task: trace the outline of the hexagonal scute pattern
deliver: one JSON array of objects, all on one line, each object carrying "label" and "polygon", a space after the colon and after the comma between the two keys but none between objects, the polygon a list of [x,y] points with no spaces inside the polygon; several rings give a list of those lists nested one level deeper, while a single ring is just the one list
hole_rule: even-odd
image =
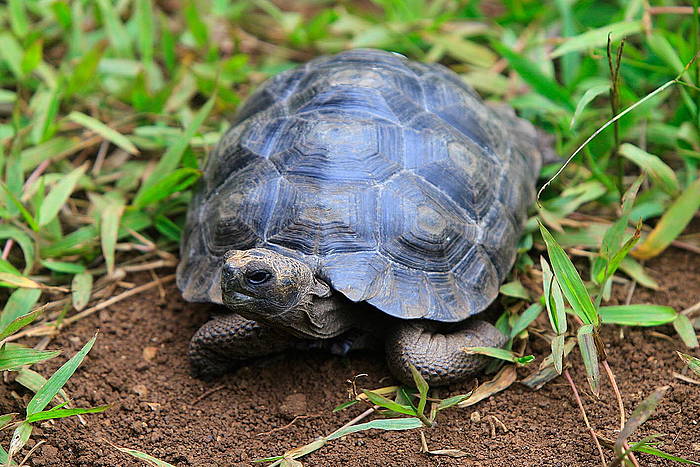
[{"label": "hexagonal scute pattern", "polygon": [[420,318],[456,322],[483,310],[497,296],[498,288],[514,261],[516,245],[528,207],[533,199],[535,181],[541,162],[535,130],[510,110],[490,108],[458,76],[442,66],[410,62],[400,55],[365,48],[320,58],[271,78],[247,101],[209,159],[189,212],[181,246],[178,285],[187,300],[220,302],[219,272],[221,256],[229,249],[264,247],[304,260],[322,278],[353,301],[365,301],[388,314],[403,318]]}]

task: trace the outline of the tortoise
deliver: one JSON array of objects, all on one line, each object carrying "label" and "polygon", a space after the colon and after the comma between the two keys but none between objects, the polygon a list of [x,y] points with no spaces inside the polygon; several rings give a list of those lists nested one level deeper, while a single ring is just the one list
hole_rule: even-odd
[{"label": "tortoise", "polygon": [[502,346],[507,338],[492,325],[472,317],[486,309],[497,297],[499,287],[515,261],[516,249],[545,152],[539,135],[531,124],[516,117],[512,109],[487,106],[456,74],[441,65],[413,62],[398,54],[373,49],[357,49],[319,58],[270,78],[247,100],[209,157],[188,211],[176,281],[186,301],[222,304],[228,308],[200,327],[190,342],[189,357],[195,374],[207,378],[229,370],[248,359],[295,349],[322,348],[341,354],[383,341],[388,367],[397,379],[410,384],[412,364],[431,385],[443,385],[462,380],[481,369],[488,358],[464,353],[464,346]]}]

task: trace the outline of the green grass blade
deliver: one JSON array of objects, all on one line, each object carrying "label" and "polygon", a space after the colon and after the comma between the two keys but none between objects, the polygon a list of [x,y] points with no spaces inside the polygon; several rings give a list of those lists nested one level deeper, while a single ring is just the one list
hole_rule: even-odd
[{"label": "green grass blade", "polygon": [[566,349],[565,342],[565,334],[557,334],[552,340],[550,345],[551,349],[552,360],[555,371],[559,374],[561,374],[563,370],[563,360]]},{"label": "green grass blade", "polygon": [[139,193],[132,203],[135,208],[140,208],[162,200],[177,192],[184,190],[196,182],[202,174],[200,170],[189,168],[181,168],[170,173]]},{"label": "green grass blade", "polygon": [[9,0],[8,2],[10,23],[12,30],[18,37],[22,38],[27,35],[29,28],[29,23],[25,9],[25,4],[24,0]]},{"label": "green grass blade", "polygon": [[637,247],[633,250],[631,254],[638,259],[648,259],[658,255],[670,245],[681,233],[692,219],[695,213],[700,207],[700,179],[695,179],[671,205],[661,218],[649,235],[645,237]]},{"label": "green grass blade", "polygon": [[536,92],[569,111],[574,111],[574,107],[570,95],[566,89],[540,71],[533,63],[532,61],[514,52],[503,45],[495,42],[493,45],[497,52],[505,58],[513,69],[521,76],[523,80],[533,88]]},{"label": "green grass blade", "polygon": [[8,460],[12,459],[25,445],[31,435],[33,428],[31,424],[25,421],[18,425],[15,430],[10,441],[8,452]]},{"label": "green grass blade", "polygon": [[4,328],[20,317],[25,315],[30,312],[38,300],[41,294],[41,289],[18,289],[12,293],[6,303],[0,316],[0,328]]},{"label": "green grass blade", "polygon": [[79,179],[86,171],[88,165],[83,165],[72,171],[60,180],[48,194],[42,203],[38,218],[38,222],[39,226],[45,226],[55,219],[59,211],[71,195]]},{"label": "green grass blade", "polygon": [[166,462],[149,455],[140,451],[132,449],[119,447],[112,445],[115,449],[120,451],[145,462],[145,463],[154,467],[175,467],[175,466]]},{"label": "green grass blade", "polygon": [[26,326],[35,320],[38,316],[42,314],[43,310],[39,309],[36,310],[23,315],[16,318],[5,326],[0,333],[0,340],[4,339]]},{"label": "green grass blade", "polygon": [[408,417],[406,418],[382,419],[373,420],[369,422],[353,425],[337,431],[327,437],[326,440],[328,441],[342,437],[352,433],[373,429],[377,429],[389,431],[400,431],[420,428],[424,426],[420,419],[413,417]]},{"label": "green grass blade", "polygon": [[521,314],[513,325],[511,330],[510,337],[513,338],[519,334],[523,331],[539,316],[543,309],[542,305],[538,303],[533,303]]},{"label": "green grass blade", "polygon": [[680,463],[693,465],[700,466],[700,462],[695,461],[683,458],[669,454],[660,450],[655,447],[647,445],[642,446],[637,446],[632,448],[633,451],[649,454],[661,458],[669,460]]},{"label": "green grass blade", "polygon": [[363,390],[363,392],[372,403],[379,406],[390,410],[395,412],[413,416],[416,416],[416,411],[412,407],[400,404],[392,400],[368,390]]},{"label": "green grass blade", "polygon": [[25,365],[29,365],[53,358],[61,353],[58,351],[41,351],[11,343],[5,343],[0,349],[0,371],[17,369]]},{"label": "green grass blade", "polygon": [[700,376],[700,358],[699,358],[677,351],[678,356],[681,358],[696,375]]},{"label": "green grass blade", "polygon": [[670,323],[675,320],[678,314],[672,307],[659,305],[643,304],[634,304],[630,305],[602,306],[599,310],[602,322],[606,324],[615,324],[627,326],[656,326]]},{"label": "green grass blade", "polygon": [[580,350],[587,376],[587,379],[593,393],[598,397],[600,392],[600,378],[598,357],[594,334],[595,330],[592,324],[587,324],[578,329],[577,336]]},{"label": "green grass blade", "polygon": [[629,160],[633,162],[649,174],[652,179],[658,183],[661,188],[672,196],[677,194],[680,190],[680,186],[674,171],[658,157],[628,143],[620,145],[619,153]]},{"label": "green grass blade", "polygon": [[412,365],[410,365],[410,369],[412,374],[413,379],[419,392],[420,396],[416,412],[419,416],[423,414],[427,399],[429,388],[427,381],[423,377],[417,369]]},{"label": "green grass blade", "polygon": [[34,240],[24,231],[14,226],[6,224],[0,224],[0,239],[13,239],[20,247],[23,253],[25,264],[23,272],[27,274],[33,269],[35,256]]},{"label": "green grass blade", "polygon": [[553,274],[549,265],[545,258],[541,256],[540,259],[543,275],[543,287],[545,302],[550,322],[552,328],[558,335],[566,333],[567,329],[567,324],[565,308],[561,288],[556,278]]},{"label": "green grass blade", "polygon": [[563,44],[556,48],[551,54],[551,58],[556,58],[565,54],[573,52],[578,52],[591,49],[597,47],[601,47],[606,45],[609,37],[614,42],[628,35],[635,34],[641,32],[643,27],[642,22],[638,21],[627,21],[610,24],[599,28],[588,31],[566,40]]},{"label": "green grass blade", "polygon": [[81,363],[94,344],[97,337],[96,335],[88,341],[82,349],[67,362],[58,369],[37,392],[27,405],[26,412],[28,417],[42,411],[63,387]]},{"label": "green grass blade", "polygon": [[35,413],[27,417],[26,421],[30,423],[45,420],[63,418],[76,415],[103,412],[111,407],[110,405],[105,405],[89,408],[52,409],[47,411],[43,411]]},{"label": "green grass blade", "polygon": [[197,113],[181,136],[176,139],[174,143],[169,146],[166,152],[159,161],[156,167],[151,175],[141,187],[136,197],[139,198],[145,190],[175,170],[191,140],[213,108],[216,96],[214,94]]},{"label": "green grass blade", "polygon": [[554,273],[562,289],[564,295],[578,316],[587,324],[592,324],[596,326],[599,324],[599,318],[589,294],[578,272],[569,258],[561,247],[547,229],[540,223],[540,230],[545,241]]},{"label": "green grass blade", "polygon": [[70,120],[98,134],[107,140],[113,143],[133,155],[139,154],[139,152],[135,145],[123,135],[96,119],[87,115],[77,111],[73,111],[66,117]]},{"label": "green grass blade", "polygon": [[501,348],[491,347],[466,347],[462,350],[469,354],[479,354],[506,361],[515,363],[521,366],[527,365],[534,360],[534,355],[517,356],[513,351]]},{"label": "green grass blade", "polygon": [[120,19],[119,14],[115,8],[114,4],[109,0],[97,0],[97,5],[99,8],[103,19],[106,32],[112,47],[119,56],[125,58],[133,58],[133,53],[131,39],[126,29]]},{"label": "green grass blade", "polygon": [[17,41],[11,34],[6,32],[7,33],[0,33],[0,57],[3,58],[8,67],[18,80],[23,78],[22,69],[22,62],[23,52],[20,45]]},{"label": "green grass blade", "polygon": [[154,38],[155,34],[154,29],[153,7],[152,0],[136,0],[136,12],[135,16],[138,27],[138,36],[139,52],[143,63],[147,66],[153,61],[154,47]]},{"label": "green grass blade", "polygon": [[570,129],[575,128],[576,122],[580,117],[586,107],[597,97],[605,93],[609,93],[610,85],[606,83],[607,84],[597,84],[590,87],[582,96],[577,103],[576,108],[570,122]]},{"label": "green grass blade", "polygon": [[689,318],[683,314],[679,314],[673,322],[674,328],[688,348],[698,348],[699,345],[697,336],[693,325]]}]

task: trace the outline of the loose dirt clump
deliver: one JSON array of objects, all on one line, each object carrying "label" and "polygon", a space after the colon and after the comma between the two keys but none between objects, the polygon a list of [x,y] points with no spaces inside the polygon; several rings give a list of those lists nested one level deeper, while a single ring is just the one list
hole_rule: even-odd
[{"label": "loose dirt clump", "polygon": [[[358,379],[358,385],[371,389],[392,383],[380,354],[358,353],[344,359],[324,354],[291,353],[244,367],[210,384],[190,377],[186,355],[189,338],[206,319],[211,307],[184,303],[174,286],[167,286],[163,297],[157,290],[124,301],[63,331],[53,344],[73,354],[99,329],[101,334],[89,356],[66,387],[76,406],[113,405],[105,414],[84,416],[84,425],[75,417],[37,425],[29,445],[44,440],[30,462],[34,465],[81,466],[143,465],[109,445],[138,449],[176,465],[217,466],[248,466],[257,458],[279,454],[333,431],[365,408],[360,406],[335,414],[330,411],[347,399],[347,379],[364,372],[369,376]],[[510,389],[472,407],[441,412],[436,428],[424,430],[430,450],[457,448],[470,455],[459,459],[420,453],[419,432],[360,432],[332,442],[303,460],[308,466],[461,465],[505,466],[520,465],[596,465],[599,461],[567,383],[560,377],[536,392],[516,383]],[[603,331],[606,349],[629,412],[656,387],[669,384],[671,388],[654,415],[635,436],[666,432],[662,449],[673,454],[700,461],[700,386],[673,378],[673,372],[689,374],[674,352],[684,348],[670,326],[652,329],[605,327]],[[637,286],[632,302],[667,304],[683,310],[700,300],[700,263],[697,255],[673,250],[646,264],[663,289],[655,292]],[[572,353],[573,375],[581,391],[592,423],[602,436],[613,438],[618,425],[617,410],[609,385],[605,384],[599,401],[588,395],[578,353]],[[17,384],[8,383],[0,398],[2,413],[22,411],[30,395]],[[439,397],[469,391],[474,381],[435,391]],[[547,344],[535,339],[529,351],[540,357],[548,354]],[[35,368],[45,375],[56,369],[64,360],[59,358]],[[639,454],[643,466],[670,465],[667,461]],[[537,367],[519,369],[521,378]],[[625,296],[625,287],[618,287],[619,296]]]}]

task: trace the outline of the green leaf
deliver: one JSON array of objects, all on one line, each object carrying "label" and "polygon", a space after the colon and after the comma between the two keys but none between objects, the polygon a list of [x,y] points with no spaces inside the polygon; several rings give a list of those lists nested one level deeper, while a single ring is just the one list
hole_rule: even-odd
[{"label": "green leaf", "polygon": [[43,351],[37,350],[12,343],[5,343],[0,349],[0,371],[17,369],[22,366],[29,365],[42,361],[53,358],[59,354],[59,351]]},{"label": "green leaf", "polygon": [[608,93],[610,89],[610,85],[607,83],[603,84],[596,84],[590,87],[582,96],[578,102],[570,123],[570,129],[573,129],[575,127],[576,123],[583,111],[587,106],[591,102],[597,97],[602,94]]},{"label": "green leaf", "polygon": [[652,179],[657,182],[662,189],[671,195],[675,195],[680,191],[680,187],[674,171],[660,158],[641,149],[629,143],[623,143],[619,149],[619,153],[637,165],[643,170],[647,172]]},{"label": "green leaf", "polygon": [[621,270],[641,285],[654,290],[658,290],[660,287],[658,283],[647,273],[642,265],[631,257],[627,256],[621,262],[619,268]]},{"label": "green leaf", "polygon": [[495,42],[493,46],[499,54],[503,56],[514,70],[518,72],[522,79],[533,88],[536,92],[569,111],[574,111],[574,107],[570,95],[566,89],[540,71],[532,61],[514,52],[503,45]]},{"label": "green leaf", "polygon": [[149,455],[140,451],[132,449],[119,447],[112,445],[115,448],[120,451],[130,455],[145,462],[149,465],[156,467],[175,467],[173,465]]},{"label": "green leaf", "polygon": [[133,57],[131,39],[126,29],[119,18],[119,14],[115,8],[114,4],[109,0],[97,0],[97,4],[100,10],[103,19],[106,32],[111,45],[116,52],[118,56],[128,58]]},{"label": "green leaf", "polygon": [[89,408],[75,408],[65,409],[61,408],[38,412],[27,417],[26,421],[31,423],[44,420],[63,418],[80,414],[97,413],[103,412],[111,407],[110,405],[105,405]]},{"label": "green leaf", "polygon": [[139,208],[152,204],[166,198],[171,195],[187,188],[197,181],[203,173],[199,170],[190,168],[182,168],[174,171],[154,183],[139,193],[132,203],[134,207]]},{"label": "green leaf", "polygon": [[21,68],[23,75],[28,75],[32,73],[37,67],[41,62],[43,54],[43,41],[39,39],[33,42],[25,51],[22,58],[21,64]]},{"label": "green leaf", "polygon": [[621,456],[623,452],[623,446],[628,437],[651,416],[655,410],[658,404],[664,396],[669,387],[664,386],[657,389],[640,403],[634,410],[620,432],[615,442],[614,450],[617,455]]},{"label": "green leaf", "polygon": [[673,326],[676,331],[683,341],[686,346],[690,348],[697,348],[699,345],[698,341],[693,324],[687,316],[679,313],[673,322]]},{"label": "green leaf", "polygon": [[542,305],[538,303],[533,303],[521,314],[513,325],[510,335],[512,339],[523,331],[539,316],[543,309]]},{"label": "green leaf", "polygon": [[26,409],[27,417],[42,411],[56,395],[66,383],[81,363],[94,344],[97,334],[93,338],[88,341],[82,349],[67,362],[58,369],[37,392],[27,405]]},{"label": "green leaf", "polygon": [[71,72],[66,77],[67,81],[66,94],[68,96],[84,91],[86,87],[90,86],[94,83],[94,79],[106,48],[106,43],[103,41],[97,43],[94,47],[87,52],[81,55],[76,65],[71,68]]},{"label": "green leaf", "polygon": [[630,305],[602,306],[599,310],[602,322],[608,324],[615,324],[629,326],[656,326],[666,324],[674,321],[679,314],[671,307],[659,305],[635,304]]},{"label": "green leaf", "polygon": [[183,10],[183,12],[188,28],[198,45],[200,47],[204,48],[208,46],[208,26],[203,22],[199,13],[200,9],[193,0],[187,0]]},{"label": "green leaf", "polygon": [[678,356],[683,360],[696,375],[700,376],[700,358],[699,358],[677,351]]},{"label": "green leaf", "polygon": [[439,403],[437,410],[439,411],[444,410],[453,406],[454,406],[467,399],[472,395],[472,392],[468,392],[470,393],[456,395],[442,400]]},{"label": "green leaf", "polygon": [[60,209],[66,202],[72,193],[80,177],[83,176],[87,168],[86,163],[80,167],[76,168],[64,177],[60,179],[53,189],[49,192],[41,206],[39,213],[38,220],[39,226],[45,226],[53,220],[57,216]]},{"label": "green leaf", "polygon": [[2,340],[13,334],[22,328],[34,321],[38,316],[42,314],[43,310],[38,309],[31,312],[25,314],[16,318],[4,327],[0,333],[0,340]]},{"label": "green leaf", "polygon": [[548,315],[552,329],[559,335],[566,333],[568,324],[567,323],[562,291],[556,278],[553,274],[549,265],[545,258],[541,256],[540,259],[543,275],[543,287],[545,303],[548,313]]},{"label": "green leaf", "polygon": [[524,366],[530,363],[534,360],[534,356],[530,355],[523,356],[521,357],[516,355],[513,351],[501,348],[491,347],[466,347],[462,350],[469,354],[478,354],[515,363],[521,366]]},{"label": "green leaf", "polygon": [[566,350],[565,341],[565,334],[558,334],[552,339],[551,343],[552,359],[553,365],[557,373],[561,374],[563,370],[563,358]]},{"label": "green leaf", "polygon": [[139,198],[145,190],[175,170],[191,140],[194,136],[214,106],[216,95],[213,95],[195,115],[190,124],[186,129],[181,136],[176,139],[168,148],[166,152],[159,161],[153,172],[141,187],[136,197]]},{"label": "green leaf", "polygon": [[416,416],[416,411],[412,407],[400,404],[392,400],[368,390],[363,390],[363,392],[372,403],[379,406],[390,410],[395,412],[413,416]]},{"label": "green leaf", "polygon": [[25,445],[31,435],[33,428],[31,424],[25,421],[18,425],[13,434],[11,439],[10,444],[8,451],[8,459],[12,459]]},{"label": "green leaf", "polygon": [[636,21],[627,21],[610,24],[599,28],[588,31],[568,39],[551,53],[550,57],[555,58],[571,52],[577,52],[607,45],[608,35],[611,41],[616,41],[628,35],[639,33],[643,28],[641,20]]},{"label": "green leaf", "polygon": [[136,0],[136,11],[135,16],[138,27],[138,35],[139,53],[145,65],[153,61],[154,45],[154,21],[152,0]]},{"label": "green leaf", "polygon": [[580,327],[577,333],[579,347],[586,372],[588,382],[594,395],[599,396],[600,390],[600,378],[598,357],[594,334],[595,330],[593,324],[587,324]]},{"label": "green leaf", "polygon": [[16,415],[19,415],[16,413],[9,413],[11,414],[7,414],[0,416],[0,429],[4,428],[6,426],[14,419]]},{"label": "green leaf", "polygon": [[420,373],[414,365],[410,365],[410,369],[412,374],[413,379],[419,392],[420,396],[416,412],[419,415],[423,414],[427,400],[428,390],[429,392],[429,387],[427,382]]},{"label": "green leaf", "polygon": [[17,289],[9,297],[0,316],[0,329],[4,329],[14,321],[30,312],[38,300],[41,294],[41,289]]},{"label": "green leaf", "polygon": [[[37,92],[32,100],[32,106],[33,112],[30,138],[34,145],[38,145],[45,142],[52,136],[55,131],[55,120],[60,106],[61,96],[61,90],[58,86],[48,90]],[[52,150],[40,153],[40,156],[45,160],[50,158],[63,151],[61,147],[58,151]],[[23,170],[32,159],[24,160],[24,155],[33,148],[23,151],[23,157],[22,164]],[[55,143],[63,143],[64,139],[58,138],[53,141]]]},{"label": "green leaf", "polygon": [[675,462],[693,465],[700,466],[700,462],[698,462],[669,454],[649,445],[640,446],[632,447],[632,451],[640,452],[652,455],[661,458],[670,460]]},{"label": "green leaf", "polygon": [[506,283],[501,286],[499,292],[504,295],[516,298],[520,298],[526,300],[530,300],[529,292],[525,288],[520,281],[516,280],[511,282]]},{"label": "green leaf", "polygon": [[654,228],[631,253],[635,257],[639,259],[648,259],[658,255],[670,245],[686,227],[700,206],[700,178],[689,185],[683,192],[671,205],[661,218]]},{"label": "green leaf", "polygon": [[18,37],[22,38],[27,35],[29,28],[29,23],[24,6],[25,2],[24,0],[8,0],[9,13],[9,17],[12,30]]},{"label": "green leaf", "polygon": [[87,272],[82,272],[74,276],[71,285],[71,296],[73,307],[78,311],[82,310],[88,303],[91,295],[93,282],[93,277],[91,273]]},{"label": "green leaf", "polygon": [[371,429],[377,429],[389,431],[397,431],[408,430],[423,427],[423,424],[420,419],[413,417],[407,417],[405,418],[381,419],[373,420],[369,422],[349,426],[341,430],[335,432],[326,438],[327,441],[339,438],[348,435],[348,434]]},{"label": "green leaf", "polygon": [[542,223],[539,223],[540,230],[545,241],[554,273],[562,289],[564,295],[578,316],[587,324],[594,324],[596,327],[599,323],[599,318],[595,308],[586,288],[579,274],[570,259]]},{"label": "green leaf", "polygon": [[12,238],[20,247],[23,253],[25,265],[23,271],[26,275],[31,271],[34,265],[35,252],[33,239],[24,231],[14,226],[6,224],[0,224],[0,239],[5,239]]},{"label": "green leaf", "polygon": [[359,400],[355,399],[344,402],[333,409],[333,413],[341,411],[359,402]]},{"label": "green leaf", "polygon": [[41,287],[38,283],[26,277],[16,275],[8,273],[0,272],[0,281],[3,286],[20,287],[24,288],[37,289]]},{"label": "green leaf", "polygon": [[123,135],[96,119],[78,111],[73,111],[66,117],[70,120],[94,132],[123,149],[129,153],[134,155],[139,154],[139,152],[135,145]]},{"label": "green leaf", "polygon": [[154,227],[164,236],[174,242],[179,242],[181,238],[182,232],[182,228],[167,217],[163,215],[157,215],[154,220]]},{"label": "green leaf", "polygon": [[109,276],[113,275],[115,264],[115,252],[120,222],[124,209],[124,205],[122,200],[113,198],[107,198],[108,202],[101,214],[100,223],[100,230],[101,246]]},{"label": "green leaf", "polygon": [[48,269],[55,272],[72,274],[76,274],[84,272],[86,268],[82,264],[66,262],[50,260],[42,260],[41,264]]}]

